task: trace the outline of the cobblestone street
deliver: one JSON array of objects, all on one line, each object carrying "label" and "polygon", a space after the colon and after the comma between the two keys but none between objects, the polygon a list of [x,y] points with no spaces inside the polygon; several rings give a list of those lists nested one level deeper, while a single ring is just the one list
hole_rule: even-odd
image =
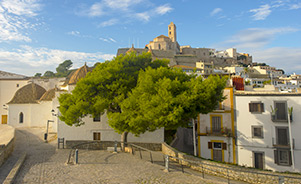
[{"label": "cobblestone street", "polygon": [[5,164],[1,167],[0,176],[0,183],[4,180],[4,171],[9,169],[14,163],[14,158],[24,151],[27,151],[27,157],[16,179],[15,183],[179,183],[226,183],[221,180],[220,182],[215,179],[204,179],[200,176],[181,172],[181,170],[176,170],[172,169],[171,172],[165,173],[163,165],[153,164],[148,161],[139,158],[128,153],[111,153],[107,151],[97,151],[79,150],[79,165],[66,164],[70,150],[68,149],[56,149],[56,141],[46,143],[42,140],[43,130],[39,128],[23,128],[16,130],[16,146],[12,158]]}]

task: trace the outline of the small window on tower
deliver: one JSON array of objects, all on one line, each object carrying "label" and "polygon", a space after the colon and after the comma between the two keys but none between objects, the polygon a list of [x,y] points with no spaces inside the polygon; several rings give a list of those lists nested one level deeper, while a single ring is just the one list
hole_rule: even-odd
[{"label": "small window on tower", "polygon": [[19,87],[19,84],[16,84],[16,87]]}]

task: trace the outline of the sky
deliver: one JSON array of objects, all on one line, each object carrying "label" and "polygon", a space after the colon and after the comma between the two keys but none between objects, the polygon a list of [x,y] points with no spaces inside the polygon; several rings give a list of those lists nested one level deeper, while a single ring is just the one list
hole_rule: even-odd
[{"label": "sky", "polygon": [[265,63],[280,69],[284,69],[287,74],[294,73],[301,74],[301,0],[177,0],[64,0],[0,0],[0,70],[29,76],[49,70],[55,72],[55,68],[64,61],[70,59],[73,63],[73,68],[78,68],[86,62],[88,66],[92,66],[97,62],[101,62],[112,59],[116,55],[118,48],[130,47],[133,43],[135,47],[142,48],[160,34],[167,35],[169,22],[174,22],[177,27],[177,40],[180,45],[188,45],[201,48],[213,48],[217,50],[224,50],[228,48],[236,48],[238,52],[249,53],[253,58],[253,62]]}]

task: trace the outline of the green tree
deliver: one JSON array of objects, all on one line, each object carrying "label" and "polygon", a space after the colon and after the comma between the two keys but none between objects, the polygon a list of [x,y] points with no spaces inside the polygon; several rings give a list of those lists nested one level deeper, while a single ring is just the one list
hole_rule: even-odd
[{"label": "green tree", "polygon": [[63,63],[59,64],[59,65],[56,69],[57,73],[56,76],[61,77],[65,77],[69,74],[68,70],[72,67],[72,63],[73,64],[71,60],[65,60]]},{"label": "green tree", "polygon": [[33,76],[36,77],[41,77],[43,75],[41,73],[37,73]]},{"label": "green tree", "polygon": [[[75,125],[77,126],[83,124],[82,118],[89,114],[95,116],[102,113],[106,110],[108,114],[121,113],[120,103],[127,98],[130,91],[136,87],[139,71],[144,70],[148,67],[155,68],[162,66],[167,67],[168,60],[152,60],[150,52],[139,55],[137,55],[133,52],[126,55],[121,55],[116,57],[110,61],[98,64],[95,69],[84,78],[78,82],[71,94],[62,94],[59,98],[61,114],[60,119],[69,125]],[[126,138],[127,132],[118,131],[122,134],[122,138]],[[112,120],[109,120],[109,124],[111,124]]]},{"label": "green tree", "polygon": [[137,87],[133,89],[128,98],[124,100],[121,104],[122,113],[116,114],[108,114],[109,118],[111,119],[110,126],[119,131],[127,131],[132,133],[138,135],[147,131],[154,131],[163,127],[168,130],[173,130],[179,127],[187,127],[191,119],[192,118],[196,118],[199,113],[206,114],[214,110],[218,102],[222,101],[224,99],[223,92],[226,82],[226,78],[222,78],[218,76],[211,76],[205,80],[201,77],[197,77],[193,75],[187,75],[180,70],[161,67],[157,69],[148,68],[146,71],[141,71],[139,77]]},{"label": "green tree", "polygon": [[46,71],[43,76],[46,77],[55,77],[55,73],[51,71]]},{"label": "green tree", "polygon": [[94,70],[83,79],[78,82],[74,90],[70,93],[62,94],[59,98],[61,114],[60,119],[69,125],[73,125],[78,126],[83,124],[82,118],[90,114],[95,116],[102,112],[107,111],[110,126],[123,135],[121,137],[122,142],[126,142],[128,132],[138,135],[147,131],[153,131],[159,128],[164,127],[168,129],[175,129],[180,126],[187,126],[188,120],[197,116],[198,113],[207,113],[213,110],[218,102],[223,99],[222,92],[225,85],[225,79],[217,76],[211,76],[205,80],[200,77],[197,78],[193,75],[187,75],[180,70],[176,70],[167,68],[167,60],[156,60],[152,62],[151,56],[148,52],[137,56],[134,52],[128,55],[115,57],[113,60],[98,64]]}]

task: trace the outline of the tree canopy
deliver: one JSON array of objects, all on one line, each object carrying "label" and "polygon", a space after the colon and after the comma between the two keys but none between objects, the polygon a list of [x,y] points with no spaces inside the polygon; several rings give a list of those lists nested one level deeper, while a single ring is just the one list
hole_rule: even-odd
[{"label": "tree canopy", "polygon": [[155,68],[162,66],[167,67],[168,60],[152,60],[150,53],[145,53],[137,56],[134,52],[129,54],[121,55],[116,57],[110,61],[107,61],[103,63],[99,63],[92,72],[88,73],[86,77],[79,81],[71,94],[63,94],[59,97],[60,107],[60,111],[63,115],[59,118],[69,125],[82,125],[81,117],[82,118],[89,114],[95,116],[107,110],[108,113],[121,113],[120,103],[128,97],[128,93],[134,88],[136,87],[139,71],[144,70],[148,67]]},{"label": "tree canopy", "polygon": [[59,64],[60,65],[56,68],[57,74],[56,72],[56,76],[61,77],[65,77],[69,74],[69,70],[72,66],[72,64],[73,64],[71,60],[65,60],[63,63]]},{"label": "tree canopy", "polygon": [[152,60],[150,53],[144,53],[137,56],[133,51],[132,53],[115,57],[113,60],[98,64],[95,69],[84,78],[79,81],[72,93],[68,93],[62,94],[59,98],[61,114],[60,119],[69,125],[80,125],[83,123],[81,119],[89,114],[95,116],[102,112],[107,111],[110,126],[120,133],[129,132],[138,135],[147,131],[153,131],[159,128],[164,127],[168,129],[175,129],[180,126],[187,126],[189,119],[194,118],[200,113],[207,113],[213,110],[216,106],[218,102],[223,100],[223,90],[225,86],[226,80],[217,76],[211,76],[207,79],[193,75],[187,75],[181,70],[167,67],[168,60]]},{"label": "tree canopy", "polygon": [[187,75],[181,70],[161,67],[157,69],[148,68],[146,71],[140,71],[137,87],[133,89],[128,98],[124,100],[121,104],[122,113],[116,114],[108,114],[110,119],[110,126],[119,131],[128,131],[134,134],[138,135],[147,131],[153,131],[163,127],[166,129],[176,129],[179,127],[187,127],[191,119],[196,117],[200,113],[206,114],[214,110],[218,102],[223,101],[223,90],[227,80],[218,76],[211,76],[205,80],[201,77],[197,77],[194,75]]},{"label": "tree canopy", "polygon": [[56,74],[51,71],[46,71],[43,76],[46,77],[54,77],[55,75]]}]

